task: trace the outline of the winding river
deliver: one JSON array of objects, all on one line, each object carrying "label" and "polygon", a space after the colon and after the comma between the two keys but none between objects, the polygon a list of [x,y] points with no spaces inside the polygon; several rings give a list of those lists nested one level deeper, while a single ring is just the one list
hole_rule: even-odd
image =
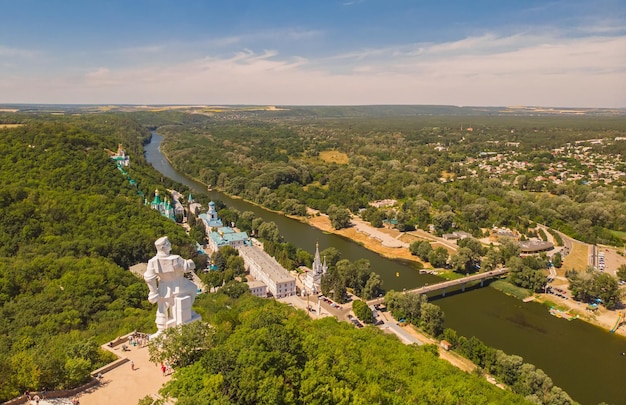
[{"label": "winding river", "polygon": [[[445,298],[431,297],[431,301],[441,307],[445,314],[445,326],[457,330],[459,334],[469,337],[475,336],[490,346],[501,349],[509,354],[516,354],[545,371],[552,379],[554,383],[568,392],[575,400],[585,404],[596,404],[602,402],[617,404],[626,403],[626,356],[621,355],[626,349],[626,339],[581,321],[568,321],[551,316],[543,305],[532,303],[525,303],[503,294],[492,288],[474,288],[462,293],[448,292]],[[381,275],[385,289],[403,290],[413,288],[440,280],[436,276],[422,275],[408,264],[382,257],[343,237],[321,231],[316,228],[215,191],[207,192],[206,186],[175,171],[160,151],[161,136],[153,132],[152,141],[145,146],[145,157],[160,173],[191,188],[196,193],[208,193],[210,198],[223,201],[226,205],[241,211],[250,211],[267,221],[274,221],[285,238],[300,248],[313,252],[318,241],[321,250],[333,246],[342,253],[342,257],[353,261],[362,258],[369,259],[373,271]]]}]

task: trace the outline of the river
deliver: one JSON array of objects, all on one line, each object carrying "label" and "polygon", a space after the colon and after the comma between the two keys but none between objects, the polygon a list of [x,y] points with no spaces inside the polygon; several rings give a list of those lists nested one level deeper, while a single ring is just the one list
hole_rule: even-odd
[{"label": "river", "polygon": [[[509,354],[516,354],[545,371],[552,379],[554,383],[564,389],[577,401],[583,404],[596,404],[604,401],[611,404],[626,404],[626,357],[620,354],[626,351],[626,339],[582,321],[568,321],[551,316],[544,305],[533,303],[523,303],[492,288],[475,288],[462,293],[447,292],[446,298],[431,297],[431,301],[441,307],[445,314],[445,326],[455,329],[460,334],[468,337],[475,336],[490,346],[501,349]],[[206,186],[175,171],[160,151],[161,136],[153,132],[152,141],[145,146],[145,157],[160,173],[191,188],[196,193],[207,193],[213,199],[222,201],[228,206],[241,211],[250,211],[267,221],[274,221],[285,238],[298,247],[313,253],[318,241],[321,250],[334,246],[342,253],[342,257],[352,261],[362,258],[370,260],[372,270],[381,275],[385,289],[399,290],[412,288],[441,280],[432,275],[422,275],[408,264],[385,258],[343,237],[325,232],[293,219],[268,211],[239,199],[234,199],[215,191],[208,192]]]}]

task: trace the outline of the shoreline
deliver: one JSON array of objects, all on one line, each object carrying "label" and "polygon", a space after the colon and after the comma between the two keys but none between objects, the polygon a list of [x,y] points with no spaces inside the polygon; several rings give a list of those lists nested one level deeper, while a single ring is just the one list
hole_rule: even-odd
[{"label": "shoreline", "polygon": [[[371,234],[359,231],[351,219],[353,226],[337,230],[333,228],[327,215],[307,206],[307,216],[300,216],[290,215],[280,211],[269,209],[259,204],[239,196],[229,194],[213,186],[214,191],[224,194],[233,199],[239,199],[270,212],[276,213],[309,225],[325,232],[331,233],[345,237],[371,251],[389,259],[409,261],[425,267],[430,265],[423,262],[409,252],[408,248],[383,246],[382,241],[371,236]],[[620,312],[626,313],[626,310],[609,310],[605,308],[599,309],[597,313],[591,314],[585,310],[586,304],[575,301],[564,300],[552,295],[538,293],[534,293],[535,302],[545,305],[549,302],[574,312],[579,315],[578,320],[591,324],[610,333]],[[626,322],[613,333],[626,337]],[[396,230],[388,230],[384,233],[391,235],[396,239],[403,234]],[[186,175],[191,179],[207,187],[210,185],[194,177]],[[163,150],[159,148],[162,154],[174,169],[177,170]],[[366,224],[362,225],[372,227]]]},{"label": "shoreline", "polygon": [[[536,293],[532,295],[536,297],[534,301],[545,306],[549,303],[553,303],[558,306],[567,308],[574,313],[579,315],[578,320],[591,324],[610,333],[620,312],[626,312],[623,310],[609,310],[605,308],[601,308],[594,314],[585,310],[586,304],[577,301],[560,299],[555,296],[547,294],[538,294]],[[317,218],[321,218],[325,216],[325,219],[312,221],[305,217],[302,221],[323,231],[337,234],[352,239],[348,232],[342,232],[343,230],[337,230],[333,229],[327,216],[320,214]],[[406,259],[405,255],[399,256],[391,256],[381,242],[372,237],[368,237],[371,242],[366,244],[360,243],[365,247],[374,252],[391,259]],[[626,337],[626,322],[613,333]],[[418,263],[422,263],[414,256],[407,259]],[[399,248],[393,249],[404,250],[410,255],[409,249]],[[295,220],[301,217],[294,217]],[[365,237],[366,235],[361,233]]]}]

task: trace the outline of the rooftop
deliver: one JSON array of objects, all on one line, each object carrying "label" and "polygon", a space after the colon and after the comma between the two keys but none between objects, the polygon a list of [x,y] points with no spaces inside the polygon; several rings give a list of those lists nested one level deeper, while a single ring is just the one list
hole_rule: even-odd
[{"label": "rooftop", "polygon": [[272,280],[277,283],[282,282],[294,281],[295,279],[290,275],[288,271],[284,268],[272,257],[259,248],[254,246],[245,246],[240,248],[240,252],[242,252],[253,260],[270,278]]}]

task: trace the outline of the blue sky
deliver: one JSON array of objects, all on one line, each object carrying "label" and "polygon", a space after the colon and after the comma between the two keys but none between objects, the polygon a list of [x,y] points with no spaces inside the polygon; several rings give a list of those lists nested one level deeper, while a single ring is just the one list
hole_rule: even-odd
[{"label": "blue sky", "polygon": [[488,106],[520,105],[578,107],[626,107],[626,0],[489,1],[369,0],[278,0],[269,2],[234,0],[211,1],[193,0],[108,0],[98,1],[0,0],[0,103],[195,104],[314,104],[337,105],[374,104],[440,104]]}]

